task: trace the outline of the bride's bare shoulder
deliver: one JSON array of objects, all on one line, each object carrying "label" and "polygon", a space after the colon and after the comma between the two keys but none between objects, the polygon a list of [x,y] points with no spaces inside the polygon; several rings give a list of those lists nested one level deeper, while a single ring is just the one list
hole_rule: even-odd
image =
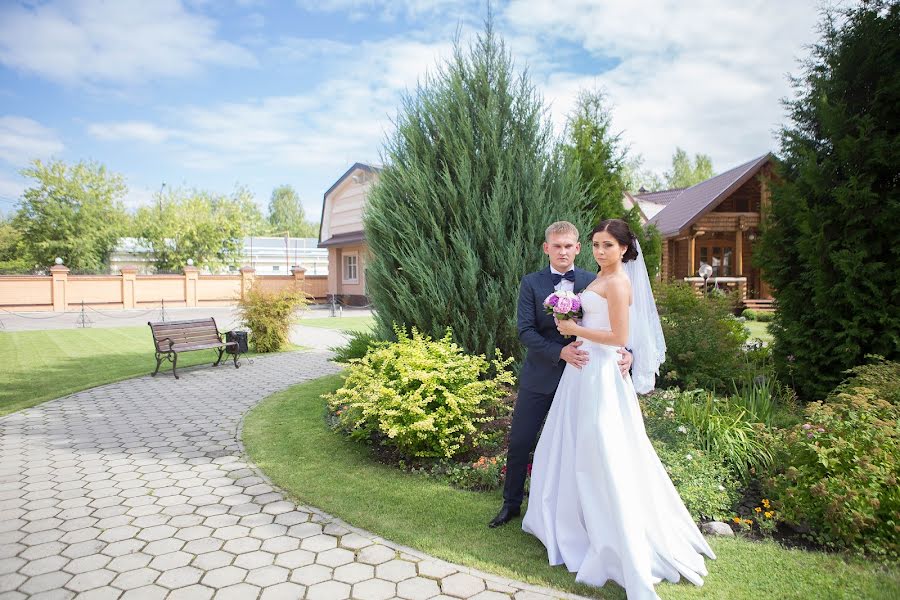
[{"label": "bride's bare shoulder", "polygon": [[624,300],[626,304],[630,304],[631,290],[631,282],[626,273],[619,273],[609,279],[606,284],[606,297],[610,299],[614,298]]}]

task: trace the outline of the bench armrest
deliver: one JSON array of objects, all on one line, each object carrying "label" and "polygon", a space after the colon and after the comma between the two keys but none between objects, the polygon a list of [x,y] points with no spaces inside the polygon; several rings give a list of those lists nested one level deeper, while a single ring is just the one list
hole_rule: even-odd
[{"label": "bench armrest", "polygon": [[169,348],[168,351],[171,351],[174,344],[174,341],[169,337],[165,337],[167,338],[161,338],[156,340],[157,349],[161,351],[163,351],[160,347],[160,343],[165,341],[167,340],[169,344]]}]

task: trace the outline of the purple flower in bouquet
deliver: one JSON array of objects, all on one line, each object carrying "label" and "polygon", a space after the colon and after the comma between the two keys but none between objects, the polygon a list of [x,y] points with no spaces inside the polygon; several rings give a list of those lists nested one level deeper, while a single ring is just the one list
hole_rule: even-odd
[{"label": "purple flower in bouquet", "polygon": [[544,301],[543,306],[546,314],[553,316],[557,319],[565,320],[575,318],[580,318],[582,315],[581,305],[582,305],[580,296],[570,291],[557,291],[550,294]]}]

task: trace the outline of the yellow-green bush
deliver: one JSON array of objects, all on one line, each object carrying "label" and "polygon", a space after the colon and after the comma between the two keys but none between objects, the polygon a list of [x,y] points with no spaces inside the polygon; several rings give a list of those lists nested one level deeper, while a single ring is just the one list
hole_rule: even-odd
[{"label": "yellow-green bush", "polygon": [[777,442],[781,452],[776,461],[782,467],[765,482],[778,503],[782,518],[789,522],[807,525],[816,541],[830,547],[850,549],[895,561],[900,559],[900,420],[900,363],[877,359],[874,363],[851,369],[852,376],[834,390],[824,402],[813,402],[806,407],[805,422],[783,432]]},{"label": "yellow-green bush", "polygon": [[304,291],[289,288],[278,292],[267,292],[254,284],[239,304],[239,312],[243,324],[251,330],[250,341],[256,351],[262,353],[279,351],[287,342],[290,328],[295,319],[296,310],[305,308],[310,298]]},{"label": "yellow-green bush", "polygon": [[449,327],[444,338],[435,341],[413,329],[411,335],[395,327],[398,342],[377,342],[362,359],[352,360],[344,386],[326,398],[338,418],[339,427],[355,439],[372,440],[395,449],[409,458],[451,457],[473,448],[482,438],[478,425],[491,419],[487,412],[503,407],[501,402],[514,380],[508,367],[512,359],[488,361],[484,355],[468,355],[454,342]]}]

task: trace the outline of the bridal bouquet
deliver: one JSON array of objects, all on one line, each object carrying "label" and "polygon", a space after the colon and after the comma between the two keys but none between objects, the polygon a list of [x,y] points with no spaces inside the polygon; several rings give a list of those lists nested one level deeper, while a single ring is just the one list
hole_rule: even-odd
[{"label": "bridal bouquet", "polygon": [[563,320],[583,317],[582,316],[581,300],[580,296],[570,291],[555,291],[548,296],[543,303],[546,314],[553,316],[557,319]]}]

